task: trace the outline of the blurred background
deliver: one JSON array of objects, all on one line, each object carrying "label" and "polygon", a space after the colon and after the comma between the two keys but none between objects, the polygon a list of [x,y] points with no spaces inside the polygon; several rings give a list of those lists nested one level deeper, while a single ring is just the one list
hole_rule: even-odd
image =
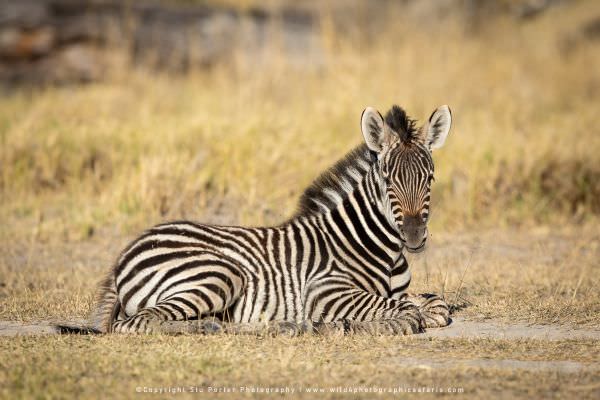
[{"label": "blurred background", "polygon": [[450,232],[475,229],[596,225],[600,211],[600,141],[598,119],[600,99],[600,2],[593,0],[330,0],[275,0],[137,1],[7,0],[0,7],[0,241],[29,240],[40,242],[82,240],[99,235],[129,235],[162,220],[185,218],[224,224],[265,225],[280,223],[293,212],[302,190],[322,171],[362,141],[358,120],[366,105],[384,111],[397,102],[413,117],[423,122],[440,104],[450,104],[455,121],[445,147],[434,154],[436,169],[432,208],[432,230]]}]

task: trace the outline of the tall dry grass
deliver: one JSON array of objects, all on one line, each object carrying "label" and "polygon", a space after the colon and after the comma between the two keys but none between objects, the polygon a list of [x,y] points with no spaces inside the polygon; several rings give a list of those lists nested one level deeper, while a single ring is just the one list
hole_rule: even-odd
[{"label": "tall dry grass", "polygon": [[573,6],[553,8],[534,21],[522,24],[503,18],[494,19],[477,34],[466,33],[459,19],[449,18],[442,22],[402,20],[369,38],[342,35],[324,25],[322,40],[325,51],[323,63],[305,70],[277,55],[258,65],[244,56],[209,71],[196,71],[181,77],[140,69],[114,70],[107,81],[90,85],[17,91],[4,94],[0,99],[0,240],[16,237],[78,239],[101,232],[130,232],[166,219],[191,218],[215,222],[261,225],[277,223],[291,214],[303,189],[317,174],[361,141],[358,119],[364,107],[371,104],[383,111],[396,102],[421,121],[439,104],[450,104],[455,122],[445,147],[435,153],[436,175],[433,198],[433,229],[443,230],[542,223],[594,223],[600,210],[600,141],[597,118],[600,90],[600,54],[597,43],[580,40],[566,52],[563,42],[594,14],[595,2],[582,0]]}]

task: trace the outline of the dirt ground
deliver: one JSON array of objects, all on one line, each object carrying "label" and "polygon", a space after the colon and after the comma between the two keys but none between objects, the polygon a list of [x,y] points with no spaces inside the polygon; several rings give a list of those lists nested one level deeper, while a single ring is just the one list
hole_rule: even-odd
[{"label": "dirt ground", "polygon": [[[2,396],[36,394],[42,397],[91,396],[111,385],[122,389],[110,392],[119,399],[163,390],[189,397],[208,396],[217,385],[225,392],[218,396],[234,398],[241,394],[259,397],[277,394],[263,391],[269,388],[295,388],[294,397],[311,398],[317,389],[320,398],[369,398],[375,393],[396,397],[415,391],[429,397],[463,394],[471,398],[506,397],[559,397],[575,395],[585,399],[600,396],[600,304],[596,290],[598,283],[599,232],[594,226],[557,229],[546,228],[454,234],[433,234],[428,250],[420,255],[410,255],[414,292],[441,292],[454,307],[453,323],[448,327],[409,337],[330,337],[266,338],[217,335],[206,337],[182,336],[100,336],[58,335],[52,325],[60,321],[83,325],[93,303],[94,286],[128,238],[105,234],[80,243],[16,243],[0,255],[0,355]],[[60,366],[66,359],[73,367]]]}]

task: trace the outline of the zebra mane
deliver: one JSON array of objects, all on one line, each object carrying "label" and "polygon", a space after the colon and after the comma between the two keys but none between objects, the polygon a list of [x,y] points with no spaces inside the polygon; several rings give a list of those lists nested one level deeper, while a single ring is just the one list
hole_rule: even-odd
[{"label": "zebra mane", "polygon": [[391,109],[387,113],[385,117],[385,122],[391,129],[395,133],[399,136],[403,143],[407,144],[412,142],[417,139],[417,131],[415,127],[416,121],[408,117],[404,109],[394,104]]},{"label": "zebra mane", "polygon": [[305,190],[300,199],[297,211],[295,217],[314,215],[336,207],[341,202],[346,198],[349,193],[353,191],[356,186],[364,177],[376,159],[373,154],[364,143],[351,150],[347,155],[325,171],[309,186]]}]

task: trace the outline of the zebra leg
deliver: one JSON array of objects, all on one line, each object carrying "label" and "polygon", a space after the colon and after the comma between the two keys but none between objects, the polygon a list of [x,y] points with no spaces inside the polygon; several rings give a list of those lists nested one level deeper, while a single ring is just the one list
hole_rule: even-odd
[{"label": "zebra leg", "polygon": [[147,306],[138,310],[135,314],[114,322],[110,331],[120,333],[164,333],[168,334],[191,333],[215,333],[221,330],[219,321],[214,318],[199,319],[199,317],[218,313],[226,309],[241,296],[243,288],[242,278],[230,281],[231,285],[228,290],[223,290],[223,288],[215,284],[215,280],[209,276],[204,283],[195,285],[191,287],[185,285],[175,286],[175,292],[168,293],[166,298],[151,306]]},{"label": "zebra leg", "polygon": [[402,296],[402,300],[408,301],[416,305],[421,313],[425,321],[426,328],[446,327],[450,322],[450,313],[448,304],[438,295],[425,293],[417,295],[413,294],[405,294]]},{"label": "zebra leg", "polygon": [[207,290],[201,286],[173,294],[153,306],[142,308],[135,314],[127,318],[115,321],[112,325],[111,332],[122,333],[154,333],[177,334],[190,333],[207,334],[221,331],[221,322],[214,318],[208,318],[197,320],[199,316],[214,314],[223,311],[237,299],[241,293],[241,284],[227,294],[222,290],[214,292]]},{"label": "zebra leg", "polygon": [[[240,267],[220,254],[204,252],[183,265],[166,271],[159,282],[150,287],[135,287],[128,292],[124,290],[120,299],[124,298],[126,303],[121,309],[120,318],[113,322],[111,331],[121,333],[212,333],[219,330],[216,320],[197,322],[204,317],[217,314],[227,309],[242,296],[246,283],[246,278]],[[125,315],[126,308],[130,308],[130,313]]]},{"label": "zebra leg", "polygon": [[309,312],[310,320],[314,321],[312,331],[322,334],[337,333],[401,334],[405,335],[423,332],[426,326],[425,321],[418,307],[410,301],[391,299],[355,288],[339,288],[333,291],[331,285],[323,285],[318,288],[320,294],[314,295],[312,302],[313,305]]},{"label": "zebra leg", "polygon": [[135,314],[127,318],[115,321],[112,325],[111,331],[117,333],[164,333],[168,334],[189,333],[208,333],[219,329],[211,326],[200,324],[198,320],[188,320],[194,317],[193,313],[188,314],[175,302],[164,301],[159,303],[154,306],[141,309]]},{"label": "zebra leg", "polygon": [[326,336],[357,334],[378,335],[408,335],[423,332],[420,319],[417,312],[414,318],[401,318],[385,319],[370,321],[356,321],[347,319],[328,322],[310,322],[307,326],[304,331]]},{"label": "zebra leg", "polygon": [[274,321],[251,323],[239,323],[222,321],[211,318],[206,318],[200,320],[178,321],[161,321],[156,324],[155,331],[165,334],[218,334],[222,333],[226,334],[256,336],[261,337],[288,336],[292,337],[300,335],[307,332],[312,332],[311,324],[282,321]]},{"label": "zebra leg", "polygon": [[[179,321],[169,322],[169,333],[199,333],[203,334],[220,333],[265,337],[284,336],[294,337],[306,334],[315,334],[325,336],[347,335],[352,334],[385,335],[406,335],[415,333],[415,326],[419,323],[405,318],[371,321],[355,321],[346,319],[328,322],[316,322],[308,320],[300,323],[288,321],[272,321],[261,323],[242,323],[220,322],[218,326],[212,321],[208,320],[194,321]],[[187,323],[197,322],[192,327]]]},{"label": "zebra leg", "polygon": [[390,298],[395,299],[409,301],[419,307],[421,313],[426,322],[426,328],[433,328],[447,326],[449,323],[449,308],[446,302],[438,296],[433,294],[419,294],[421,295],[407,294],[406,292],[411,280],[411,274],[405,257],[402,253],[391,271],[391,277],[390,281],[391,293]]},{"label": "zebra leg", "polygon": [[[214,319],[211,319],[179,321],[161,320],[157,318],[145,318],[142,324],[144,324],[143,329],[135,328],[127,330],[124,325],[115,323],[115,332],[128,333],[155,333],[169,335],[196,334],[197,335],[210,335],[223,332],[222,322]],[[136,313],[135,319],[141,319]],[[124,321],[116,321],[120,323]]]},{"label": "zebra leg", "polygon": [[267,321],[269,322],[247,323],[241,323],[225,322],[222,326],[223,332],[230,334],[258,336],[298,336],[308,331],[306,323],[298,323],[291,321]]},{"label": "zebra leg", "polygon": [[285,336],[294,337],[306,334],[315,334],[325,336],[347,335],[354,334],[383,335],[407,335],[422,332],[415,327],[423,323],[415,320],[419,318],[417,312],[414,320],[403,318],[369,321],[355,321],[347,319],[328,322],[316,322],[308,320],[301,323],[286,321],[271,321],[264,323],[246,323],[216,322],[211,320],[191,321],[169,321],[161,324],[161,332],[175,334],[187,333],[192,334],[202,334],[223,333],[237,335],[245,335],[263,337]]}]

